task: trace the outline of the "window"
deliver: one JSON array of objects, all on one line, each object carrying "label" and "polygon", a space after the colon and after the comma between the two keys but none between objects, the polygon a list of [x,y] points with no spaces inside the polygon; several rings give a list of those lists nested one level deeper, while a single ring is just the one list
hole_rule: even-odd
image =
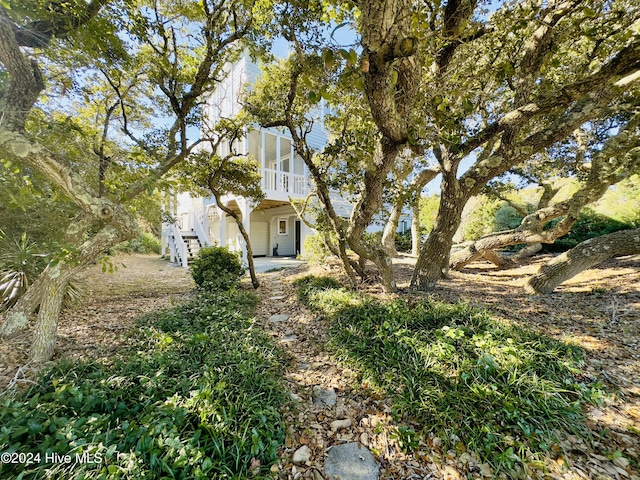
[{"label": "window", "polygon": [[275,170],[277,167],[277,162],[276,145],[277,137],[274,135],[265,132],[265,160],[266,168],[273,169]]},{"label": "window", "polygon": [[257,162],[258,164],[262,165],[262,142],[261,131],[254,130],[249,133],[248,137],[249,149],[249,154],[251,154]]},{"label": "window", "polygon": [[279,218],[278,221],[278,234],[281,235],[288,235],[288,222],[286,218]]}]

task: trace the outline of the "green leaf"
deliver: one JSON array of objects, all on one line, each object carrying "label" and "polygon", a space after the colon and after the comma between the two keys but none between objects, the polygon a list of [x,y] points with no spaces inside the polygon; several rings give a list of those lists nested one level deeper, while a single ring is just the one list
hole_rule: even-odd
[{"label": "green leaf", "polygon": [[391,71],[391,82],[392,86],[395,86],[397,84],[398,78],[398,73],[395,69]]}]

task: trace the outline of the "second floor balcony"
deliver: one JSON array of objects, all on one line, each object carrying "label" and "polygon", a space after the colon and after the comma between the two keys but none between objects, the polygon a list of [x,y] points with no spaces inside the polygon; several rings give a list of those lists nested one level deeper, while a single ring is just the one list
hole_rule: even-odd
[{"label": "second floor balcony", "polygon": [[245,139],[245,150],[250,154],[261,164],[262,178],[262,188],[268,199],[273,197],[304,196],[309,192],[308,171],[302,158],[295,153],[291,139],[284,135],[270,130],[263,130],[259,129],[249,132]]},{"label": "second floor balcony", "polygon": [[309,190],[308,177],[304,175],[298,175],[291,173],[278,171],[273,169],[263,168],[262,188],[266,195],[268,196],[274,192],[284,193],[295,196],[300,195],[302,196],[307,194]]}]

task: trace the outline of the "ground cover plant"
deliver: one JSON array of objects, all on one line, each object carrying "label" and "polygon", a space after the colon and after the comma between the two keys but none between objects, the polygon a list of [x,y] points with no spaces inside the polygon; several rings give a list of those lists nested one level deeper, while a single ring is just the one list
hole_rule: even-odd
[{"label": "ground cover plant", "polygon": [[[266,478],[269,467],[276,460],[276,449],[284,440],[284,425],[280,410],[287,397],[281,381],[280,354],[268,337],[253,325],[251,316],[257,300],[252,294],[233,288],[229,291],[201,292],[189,303],[143,317],[131,337],[129,349],[122,356],[107,363],[92,362],[62,363],[52,368],[26,394],[0,397],[0,452],[32,453],[38,461],[29,465],[6,463],[0,464],[0,478],[137,478]],[[46,462],[46,454],[71,455],[71,463]],[[96,462],[76,463],[76,455],[87,455]]]},{"label": "ground cover plant", "polygon": [[448,304],[428,299],[416,301],[403,299],[381,301],[341,287],[334,279],[306,277],[297,281],[298,296],[304,304],[328,317],[331,321],[329,346],[339,358],[355,370],[363,384],[392,398],[395,419],[405,426],[398,427],[397,436],[403,448],[410,451],[429,441],[429,434],[436,434],[444,443],[445,449],[474,453],[498,470],[514,473],[525,467],[543,468],[546,455],[557,457],[565,447],[565,439],[572,433],[588,440],[590,430],[584,425],[583,406],[601,401],[604,394],[597,384],[587,384],[582,381],[583,351],[578,347],[545,337],[529,329],[503,322],[486,312],[464,303]]}]

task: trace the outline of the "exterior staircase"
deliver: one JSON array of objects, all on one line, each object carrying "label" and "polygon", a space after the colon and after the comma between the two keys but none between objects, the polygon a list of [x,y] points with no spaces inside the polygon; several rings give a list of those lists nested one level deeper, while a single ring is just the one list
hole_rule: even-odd
[{"label": "exterior staircase", "polygon": [[187,262],[191,262],[198,254],[199,251],[202,246],[199,239],[197,235],[193,230],[188,232],[180,232],[183,240],[186,245],[187,257]]}]

